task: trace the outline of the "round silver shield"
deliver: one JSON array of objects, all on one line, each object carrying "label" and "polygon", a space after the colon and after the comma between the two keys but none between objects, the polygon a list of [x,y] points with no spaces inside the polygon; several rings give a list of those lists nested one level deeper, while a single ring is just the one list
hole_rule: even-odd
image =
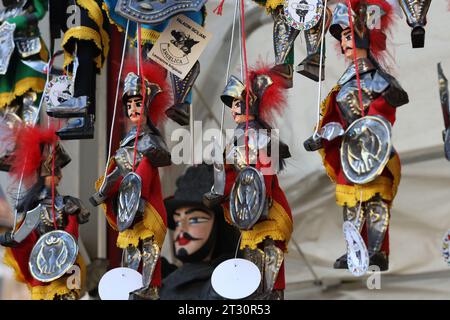
[{"label": "round silver shield", "polygon": [[450,239],[450,230],[447,230],[443,237],[442,242],[442,244],[441,253],[444,259],[448,266],[450,266],[450,245],[449,247]]},{"label": "round silver shield", "polygon": [[59,230],[55,230],[42,235],[32,249],[29,260],[29,269],[33,277],[37,280],[43,282],[49,282],[57,279],[64,275],[73,265],[75,263],[78,253],[78,246],[74,237],[65,231]]},{"label": "round silver shield", "polygon": [[391,137],[391,124],[381,116],[366,116],[353,122],[347,129],[343,139],[340,151],[340,158],[343,171],[348,181],[357,184],[364,184],[372,181],[381,174],[390,157],[392,148]]},{"label": "round silver shield", "polygon": [[343,225],[343,229],[344,235],[347,245],[347,258],[348,270],[355,276],[360,276],[364,275],[367,271],[369,266],[369,257],[367,248],[364,241],[361,236],[359,232],[356,228],[350,221],[346,221]]},{"label": "round silver shield", "polygon": [[233,186],[230,196],[230,214],[233,222],[238,228],[246,230],[252,228],[262,215],[266,209],[266,189],[263,175],[256,169],[250,166],[248,166],[240,172]]},{"label": "round silver shield", "polygon": [[324,5],[322,0],[286,0],[284,3],[284,13],[287,23],[294,28],[301,31],[310,29],[314,27],[319,21],[322,15]]},{"label": "round silver shield", "polygon": [[44,93],[44,100],[46,104],[47,108],[54,108],[58,106],[62,103],[68,100],[73,96],[74,90],[73,80],[71,76],[61,75],[63,76],[58,76],[53,78],[48,84]]},{"label": "round silver shield", "polygon": [[121,232],[129,228],[133,224],[136,213],[139,207],[140,199],[141,198],[142,182],[140,176],[135,173],[131,172],[124,177],[119,187],[118,202],[117,227],[120,232]]}]

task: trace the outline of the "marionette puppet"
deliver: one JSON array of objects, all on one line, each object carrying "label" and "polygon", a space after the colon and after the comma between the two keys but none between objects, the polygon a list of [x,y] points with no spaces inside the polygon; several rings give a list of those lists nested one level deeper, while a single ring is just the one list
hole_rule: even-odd
[{"label": "marionette puppet", "polygon": [[[214,270],[221,262],[234,257],[238,246],[239,236],[239,230],[225,221],[222,207],[218,205],[208,209],[202,202],[203,195],[211,190],[214,180],[213,165],[202,164],[197,166],[189,167],[183,175],[176,180],[177,188],[173,196],[168,198],[164,201],[168,216],[168,226],[173,232],[172,237],[174,254],[177,259],[181,261],[182,265],[171,272],[165,271],[163,266],[163,275],[169,273],[164,277],[160,293],[161,299],[178,300],[191,300],[198,299],[203,300],[224,299],[213,290],[211,283],[211,277]],[[166,264],[166,270],[173,266]]]},{"label": "marionette puppet", "polygon": [[[283,168],[284,160],[290,157],[289,148],[278,139],[267,122],[271,120],[271,113],[276,111],[281,112],[286,103],[284,78],[272,68],[264,66],[250,72],[248,94],[245,85],[237,77],[231,76],[220,99],[229,107],[233,118],[237,125],[233,139],[226,147],[224,172],[217,173],[218,181],[215,180],[214,189],[204,197],[204,202],[208,207],[220,202],[224,209],[226,220],[241,229],[241,247],[245,258],[255,263],[261,272],[262,280],[260,287],[252,298],[259,299],[282,299],[285,286],[283,257],[292,232],[292,220],[291,211],[285,195],[278,182],[277,173],[278,168]],[[218,191],[221,175],[225,175],[225,180],[222,184],[223,192]],[[248,118],[245,110],[248,101]]]},{"label": "marionette puppet", "polygon": [[95,97],[96,93],[96,76],[101,70],[109,52],[109,22],[106,14],[102,9],[102,0],[49,0],[50,6],[50,26],[52,47],[55,39],[59,38],[63,31],[62,46],[64,53],[64,68],[69,71],[68,75],[57,78],[54,82],[63,82],[58,85],[71,91],[70,96],[62,94],[58,104],[47,105],[46,111],[48,116],[63,119],[68,119],[66,126],[58,130],[57,134],[63,140],[86,139],[92,139],[94,135],[94,130],[96,107]]},{"label": "marionette puppet", "polygon": [[408,25],[412,28],[411,35],[412,48],[423,48],[425,43],[425,30],[424,28],[427,23],[426,15],[428,11],[431,4],[431,0],[397,0],[403,10],[405,14]]},{"label": "marionette puppet", "polygon": [[[331,11],[326,7],[325,25],[323,21],[324,4],[322,0],[307,1],[303,0],[296,1],[286,0],[252,0],[259,5],[265,7],[267,13],[271,15],[274,21],[273,30],[273,42],[275,57],[276,71],[285,78],[286,88],[292,88],[293,84],[294,43],[300,32],[304,30],[304,34],[307,52],[307,57],[297,66],[296,71],[301,74],[315,81],[319,81],[319,76],[324,79],[323,65],[325,54],[322,58],[322,64],[320,62],[320,52],[322,33],[327,32],[330,21]],[[297,8],[293,11],[288,9],[289,6]],[[322,72],[318,72],[321,64],[322,66]],[[309,15],[308,20],[304,19]],[[313,14],[308,15],[309,11]]]},{"label": "marionette puppet", "polygon": [[[156,0],[103,0],[103,9],[107,12],[110,22],[117,27],[119,31],[127,33],[137,48],[141,46],[143,48],[141,53],[144,59],[149,59],[149,52],[158,39],[160,35],[167,27],[171,19],[178,15],[184,15],[203,27],[206,15],[206,11],[205,4],[207,0],[188,0],[180,2],[175,0],[160,1]],[[190,108],[192,101],[192,93],[191,91],[200,72],[200,63],[197,61],[187,75],[182,79],[170,72],[170,76],[174,99],[174,104],[165,111],[169,118],[181,125],[188,125],[190,116]],[[180,40],[179,36],[175,35],[175,40],[180,44],[179,48],[183,50],[190,50],[189,44],[185,41]],[[140,27],[140,32],[136,32],[138,27]]]},{"label": "marionette puppet", "polygon": [[[378,62],[386,51],[386,34],[389,30],[392,12],[391,7],[386,1],[371,0],[365,1],[353,0],[337,4],[329,31],[340,42],[342,53],[350,64],[321,106],[322,118],[315,134],[303,143],[307,151],[319,150],[327,173],[336,186],[336,203],[343,208],[344,221],[350,221],[365,239],[367,245],[369,264],[378,266],[381,271],[388,270],[390,209],[394,199],[400,179],[400,160],[391,142],[391,127],[395,121],[396,108],[408,103],[408,96],[396,80],[383,69]],[[379,29],[369,29],[367,12],[382,12]],[[348,267],[347,255],[343,255],[334,263],[334,268],[343,269]],[[347,3],[351,3],[352,20],[349,20],[349,9]],[[374,5],[378,10],[370,10]]]},{"label": "marionette puppet", "polygon": [[158,290],[161,285],[160,251],[166,234],[166,212],[163,201],[158,168],[171,165],[171,155],[159,131],[153,124],[162,119],[165,109],[171,102],[169,87],[165,80],[165,71],[159,65],[149,64],[144,67],[145,73],[139,76],[133,72],[128,72],[123,85],[122,101],[125,114],[131,124],[131,128],[120,143],[120,147],[116,151],[114,156],[109,159],[106,176],[99,179],[96,184],[97,192],[89,199],[93,205],[102,204],[109,224],[112,228],[118,231],[117,246],[124,250],[123,255],[122,266],[137,270],[142,263],[143,282],[144,286],[130,294],[130,299],[159,299]]},{"label": "marionette puppet", "polygon": [[[19,193],[16,208],[17,216],[23,217],[15,225],[14,230],[1,235],[0,242],[6,249],[4,261],[14,269],[17,280],[27,284],[33,300],[72,300],[80,298],[81,287],[85,277],[85,265],[79,252],[77,242],[79,231],[79,225],[88,222],[89,212],[78,198],[60,195],[57,188],[62,178],[62,169],[72,160],[58,140],[53,130],[28,127],[20,130],[17,138],[18,144],[12,156],[11,174],[22,181],[24,185],[32,183],[24,192]],[[75,276],[81,275],[81,279],[75,280],[71,279],[71,273]]]},{"label": "marionette puppet", "polygon": [[[25,124],[31,125],[36,117],[40,96],[44,89],[46,77],[35,65],[48,60],[48,53],[44,43],[40,36],[40,32],[38,28],[38,23],[45,15],[47,11],[47,0],[2,0],[3,7],[0,11],[0,38],[1,42],[0,51],[0,126],[10,128]],[[14,148],[13,144],[7,151],[2,146],[0,153],[0,170],[9,170],[8,158]]]}]

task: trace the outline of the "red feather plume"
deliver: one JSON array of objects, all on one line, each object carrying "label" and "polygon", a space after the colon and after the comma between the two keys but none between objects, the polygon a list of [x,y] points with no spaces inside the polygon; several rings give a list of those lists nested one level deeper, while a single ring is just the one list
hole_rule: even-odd
[{"label": "red feather plume", "polygon": [[[379,58],[383,59],[382,55],[383,56],[386,49],[386,35],[391,33],[391,28],[393,24],[394,18],[393,10],[391,5],[385,0],[350,0],[353,11],[356,12],[363,1],[368,5],[375,5],[379,7],[382,11],[382,13],[378,28],[371,29],[369,33],[370,45],[370,49],[371,53],[375,58],[379,59]],[[348,3],[345,0],[344,3]]]},{"label": "red feather plume", "polygon": [[273,71],[272,66],[260,61],[256,63],[255,67],[249,70],[249,75],[250,81],[252,84],[256,76],[265,74],[270,76],[273,82],[266,90],[263,95],[260,99],[259,108],[259,117],[264,121],[270,124],[272,124],[274,116],[280,115],[287,104],[287,92],[285,84],[285,79],[279,74]]},{"label": "red feather plume", "polygon": [[[146,80],[152,83],[158,84],[161,88],[162,92],[156,95],[156,96],[150,105],[149,115],[152,122],[156,125],[166,122],[167,118],[165,111],[171,106],[173,102],[171,86],[167,79],[167,71],[161,66],[152,62],[143,62],[143,75]],[[131,58],[125,59],[121,82],[122,85],[128,73],[133,72],[138,74],[136,60]],[[120,90],[120,97],[122,96],[123,90],[123,84]]]},{"label": "red feather plume", "polygon": [[58,142],[58,137],[55,133],[55,128],[46,128],[23,126],[16,130],[15,138],[16,144],[15,149],[11,156],[11,165],[10,174],[15,180],[19,180],[23,173],[23,177],[25,182],[29,181],[34,178],[35,178],[42,161],[45,160],[41,151],[41,146],[44,144],[52,144]]}]

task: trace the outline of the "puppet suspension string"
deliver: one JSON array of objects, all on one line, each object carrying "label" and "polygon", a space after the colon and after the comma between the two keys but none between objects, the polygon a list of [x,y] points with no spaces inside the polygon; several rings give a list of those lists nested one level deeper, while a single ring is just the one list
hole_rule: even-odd
[{"label": "puppet suspension string", "polygon": [[322,30],[320,48],[319,72],[318,88],[317,109],[317,121],[314,134],[314,137],[316,137],[318,132],[321,113],[320,115],[321,109],[321,100],[322,78],[323,55],[325,37],[325,31],[327,16],[326,18],[327,12],[327,0],[325,0],[324,3],[322,21]]},{"label": "puppet suspension string", "polygon": [[[238,8],[238,6],[239,0],[235,0],[235,7],[234,11],[232,27],[231,34],[230,47],[228,57],[226,75],[225,81],[225,85],[226,85],[228,81],[232,55],[233,51],[234,36],[235,32],[236,19]],[[222,104],[221,124],[220,129],[221,134],[220,137],[220,146],[222,149],[223,143],[223,127],[224,123],[225,105],[223,102]]]},{"label": "puppet suspension string", "polygon": [[244,0],[240,0],[241,10],[241,16],[240,14],[241,21],[241,25],[242,47],[243,57],[245,77],[246,96],[245,100],[246,104],[246,115],[245,138],[245,144],[246,164],[249,165],[249,156],[248,139],[249,117],[249,96],[250,92],[249,83],[249,77],[247,61],[246,39],[245,28],[245,5]]},{"label": "puppet suspension string", "polygon": [[[122,75],[127,42],[129,29],[129,21],[127,18],[127,21],[124,39],[123,43],[121,59],[118,77],[117,79],[115,96],[113,113],[111,127],[109,135],[109,139],[107,163],[105,169],[104,176],[106,177],[110,161],[112,147],[112,143],[115,123],[117,107],[119,91],[120,83]],[[106,179],[103,180],[106,181]]]},{"label": "puppet suspension string", "polygon": [[55,209],[55,165],[56,145],[56,140],[54,140],[52,144],[52,167],[51,186],[51,194],[52,200],[51,204],[52,206],[51,210],[52,212],[53,222],[55,230],[57,230],[58,229],[56,216]]},{"label": "puppet suspension string", "polygon": [[143,71],[143,67],[141,49],[141,28],[140,23],[137,23],[137,33],[138,37],[137,41],[138,41],[137,47],[138,73],[141,79],[141,89],[142,99],[141,110],[137,127],[135,140],[134,144],[133,161],[133,172],[135,172],[136,159],[137,155],[137,146],[140,130],[142,118],[145,112],[146,107],[145,103],[146,99],[146,92],[144,75]]},{"label": "puppet suspension string", "polygon": [[348,14],[349,18],[349,22],[351,33],[352,38],[353,56],[355,70],[357,82],[358,94],[362,117],[366,116],[365,115],[365,112],[363,103],[362,98],[362,92],[360,80],[360,76],[357,61],[356,45],[354,28],[352,14],[351,1],[347,0]]}]

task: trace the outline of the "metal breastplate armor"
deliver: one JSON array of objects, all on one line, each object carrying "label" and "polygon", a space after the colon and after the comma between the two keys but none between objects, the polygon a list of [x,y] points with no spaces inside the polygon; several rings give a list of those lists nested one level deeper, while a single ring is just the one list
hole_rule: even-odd
[{"label": "metal breastplate armor", "polygon": [[[38,233],[41,235],[54,230],[54,224],[51,205],[52,205],[52,200],[51,195],[45,194],[47,192],[44,190],[42,194],[44,198],[41,202],[43,206],[40,217],[40,221],[37,228]],[[68,221],[67,219],[67,215],[64,210],[65,206],[63,196],[57,194],[55,197],[54,212],[56,216],[56,224],[59,229],[64,229],[67,225]]]},{"label": "metal breastplate armor", "polygon": [[[122,147],[117,150],[115,157],[115,161],[122,175],[123,176],[132,171],[133,167],[134,149],[134,138],[132,142],[131,140],[131,145],[127,145]],[[142,155],[140,152],[136,152],[136,167],[137,167],[142,159]]]},{"label": "metal breastplate armor", "polygon": [[[153,134],[148,126],[143,126],[140,130],[136,153],[136,168],[142,160],[144,156],[147,156],[151,164],[156,167],[171,165],[170,157],[170,153],[164,141],[159,135]],[[123,177],[124,176],[133,170],[134,147],[136,134],[136,128],[132,128],[122,142],[114,157],[116,163]]]},{"label": "metal breastplate armor", "polygon": [[[233,140],[226,146],[226,164],[233,164],[235,168],[239,171],[247,166],[246,157],[245,134],[245,122],[244,126],[240,125],[235,129]],[[269,147],[270,137],[262,132],[260,128],[252,122],[249,123],[248,136],[249,162],[250,165],[255,165],[258,161],[259,150],[264,149]]]},{"label": "metal breastplate armor", "polygon": [[[362,117],[361,107],[359,102],[358,89],[354,64],[352,64],[337,83],[342,86],[336,97],[336,101],[343,118],[345,121],[347,126],[356,120]],[[371,103],[377,98],[389,87],[389,83],[368,59],[359,59],[358,64],[360,76],[360,81],[362,92],[362,100],[364,108],[364,113],[366,114]]]}]

